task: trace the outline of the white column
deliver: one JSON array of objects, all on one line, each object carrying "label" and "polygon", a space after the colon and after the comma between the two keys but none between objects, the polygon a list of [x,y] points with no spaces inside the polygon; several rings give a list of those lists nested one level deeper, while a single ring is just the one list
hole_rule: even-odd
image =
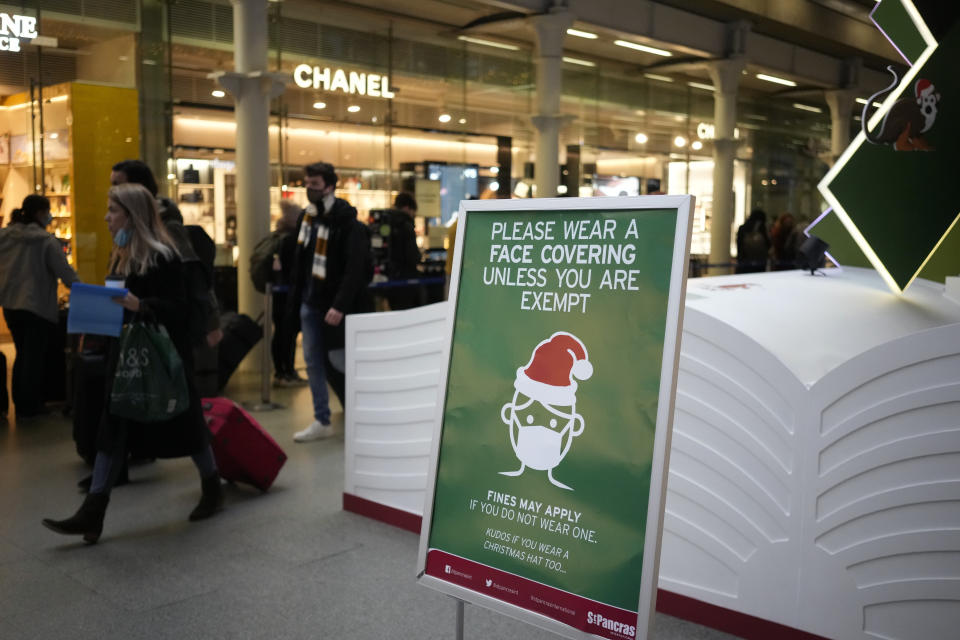
[{"label": "white column", "polygon": [[562,62],[563,46],[566,30],[573,22],[573,15],[564,7],[553,7],[549,13],[529,18],[535,31],[537,44],[536,79],[536,110],[532,120],[535,130],[535,178],[537,197],[556,197],[559,180],[559,135],[565,119],[561,114],[562,77]]},{"label": "white column", "polygon": [[[255,244],[270,232],[269,195],[269,100],[283,91],[285,85],[281,75],[267,72],[268,35],[267,0],[232,0],[234,20],[234,72],[218,72],[211,75],[234,97],[236,124],[236,184],[238,257],[238,306],[240,311],[256,319],[264,310],[264,297],[254,287],[248,272],[249,261]],[[244,368],[255,368],[259,361],[254,353],[245,360]]]},{"label": "white column", "polygon": [[846,149],[850,141],[850,127],[851,115],[858,92],[854,89],[838,89],[825,92],[825,99],[830,110],[831,118],[831,156],[828,163],[832,165]]},{"label": "white column", "polygon": [[711,237],[710,264],[724,264],[732,261],[730,248],[734,208],[733,176],[735,155],[738,142],[735,137],[737,89],[746,62],[744,58],[738,56],[709,63],[708,68],[714,87],[714,121],[715,135],[714,146],[713,199],[710,232]]}]

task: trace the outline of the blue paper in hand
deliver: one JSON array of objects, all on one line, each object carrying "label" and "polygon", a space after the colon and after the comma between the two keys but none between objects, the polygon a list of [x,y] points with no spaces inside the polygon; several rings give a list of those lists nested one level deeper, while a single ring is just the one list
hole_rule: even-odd
[{"label": "blue paper in hand", "polygon": [[86,334],[118,337],[122,331],[124,307],[113,301],[112,298],[126,296],[127,289],[100,286],[80,283],[76,283],[71,286],[70,305],[67,326],[67,332],[71,334],[82,333]]}]

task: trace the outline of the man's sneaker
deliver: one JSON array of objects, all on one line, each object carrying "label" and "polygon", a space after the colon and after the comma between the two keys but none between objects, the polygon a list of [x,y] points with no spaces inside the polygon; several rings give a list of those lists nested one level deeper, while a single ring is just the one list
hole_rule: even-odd
[{"label": "man's sneaker", "polygon": [[304,386],[308,384],[308,379],[300,377],[297,373],[290,374],[292,375],[287,376],[286,380],[290,386],[294,386],[298,387],[300,386]]},{"label": "man's sneaker", "polygon": [[319,439],[327,438],[333,435],[333,429],[331,425],[322,423],[318,421],[315,421],[305,429],[294,434],[294,441],[299,443],[312,441]]}]

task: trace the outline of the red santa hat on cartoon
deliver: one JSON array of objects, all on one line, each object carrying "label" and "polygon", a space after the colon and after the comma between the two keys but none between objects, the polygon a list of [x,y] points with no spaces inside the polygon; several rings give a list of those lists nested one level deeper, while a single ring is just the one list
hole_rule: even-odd
[{"label": "red santa hat on cartoon", "polygon": [[578,384],[575,379],[584,380],[590,378],[593,372],[593,367],[589,360],[586,348],[578,338],[568,332],[557,332],[537,345],[528,364],[518,369],[514,385],[516,390],[531,398],[544,404],[568,406],[575,404]]},{"label": "red santa hat on cartoon", "polygon": [[919,79],[916,83],[915,87],[916,97],[917,99],[921,99],[933,93],[935,89],[933,84],[928,79]]}]

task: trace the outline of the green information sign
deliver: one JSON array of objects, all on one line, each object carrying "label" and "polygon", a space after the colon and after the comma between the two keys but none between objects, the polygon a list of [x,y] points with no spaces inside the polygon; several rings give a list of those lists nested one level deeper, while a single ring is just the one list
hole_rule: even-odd
[{"label": "green information sign", "polygon": [[420,553],[421,581],[445,592],[576,638],[588,633],[610,638],[645,638],[654,606],[659,545],[693,200],[690,196],[648,196],[627,198],[509,200],[462,202],[452,283],[449,362],[434,442],[434,484],[428,491]]}]

